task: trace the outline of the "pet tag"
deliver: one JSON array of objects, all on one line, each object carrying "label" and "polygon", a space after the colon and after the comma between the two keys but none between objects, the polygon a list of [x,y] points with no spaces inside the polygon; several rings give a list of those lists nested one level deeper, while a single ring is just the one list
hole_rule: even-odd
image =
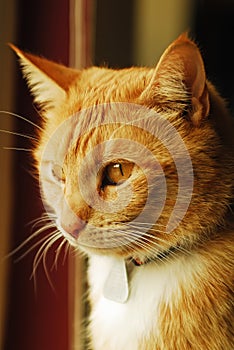
[{"label": "pet tag", "polygon": [[106,281],[104,285],[103,293],[104,297],[110,300],[114,301],[118,303],[124,303],[127,301],[129,294],[128,278],[127,273],[125,261],[124,259],[115,259],[112,267]]}]

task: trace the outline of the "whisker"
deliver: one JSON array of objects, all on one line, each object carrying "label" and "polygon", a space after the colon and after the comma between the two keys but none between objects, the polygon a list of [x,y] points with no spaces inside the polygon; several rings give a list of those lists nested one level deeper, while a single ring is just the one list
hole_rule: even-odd
[{"label": "whisker", "polygon": [[47,239],[48,239],[48,236],[44,237],[43,237],[29,248],[29,249],[18,258],[15,261],[15,262],[19,262],[20,261],[32,251],[39,245]]},{"label": "whisker", "polygon": [[51,228],[56,227],[56,225],[54,221],[54,219],[47,217],[43,217],[41,218],[36,220],[32,220],[30,224],[27,224],[31,226],[32,226],[32,230],[34,230],[34,228],[35,228],[39,225],[45,225],[40,228],[41,229],[45,228],[47,229]]},{"label": "whisker", "polygon": [[41,260],[45,249],[47,246],[48,244],[50,247],[50,242],[56,238],[56,241],[58,237],[61,237],[58,234],[57,229],[56,231],[51,233],[48,238],[48,236],[47,236],[45,241],[44,242],[40,247],[35,256],[33,264],[33,268],[32,277],[36,271]]},{"label": "whisker", "polygon": [[[46,257],[48,253],[49,250],[57,240],[61,238],[61,234],[59,234],[49,241],[49,243],[44,250],[42,254],[42,258],[44,270],[48,281],[50,285],[54,292],[55,292],[55,289],[50,276],[46,265]],[[51,271],[54,265],[54,263],[51,269]]]},{"label": "whisker", "polygon": [[[57,270],[58,260],[59,256],[62,250],[63,246],[67,244],[68,243],[66,239],[64,237],[63,239],[56,250],[54,262],[52,269],[54,266]],[[61,236],[62,238],[62,233]],[[64,262],[64,257],[63,260]]]},{"label": "whisker", "polygon": [[[69,245],[67,240],[63,237],[61,233],[56,227],[54,220],[57,216],[53,213],[44,213],[41,217],[33,220],[26,225],[32,225],[33,223],[32,229],[39,225],[40,227],[28,237],[20,244],[8,254],[5,258],[9,258],[19,252],[30,244],[27,250],[21,254],[19,258],[15,259],[16,262],[20,261],[31,252],[38,247],[39,247],[34,257],[32,271],[30,278],[33,278],[35,291],[36,293],[37,285],[36,274],[40,263],[42,262],[46,277],[52,289],[54,290],[54,288],[47,265],[47,259],[48,253],[51,248],[58,240],[62,239],[57,248],[55,252],[55,258],[51,270],[55,267],[57,268],[58,260],[64,246],[65,248],[63,259],[63,265],[69,250]],[[54,229],[53,232],[46,233],[47,229]],[[33,241],[38,237],[37,241]],[[40,236],[45,233],[45,235]]]},{"label": "whisker", "polygon": [[[133,222],[126,222],[125,224],[130,226],[137,227],[137,225],[145,226],[149,226],[150,227],[154,225],[155,224],[145,222],[141,222],[137,221],[133,224]],[[160,226],[165,228],[166,226],[162,224],[158,224],[158,223],[155,225]]]},{"label": "whisker", "polygon": [[22,116],[12,112],[1,110],[0,109],[0,113],[6,114],[12,116],[13,116],[22,120],[32,125],[38,129],[44,132],[43,128],[33,122]]},{"label": "whisker", "polygon": [[43,265],[46,276],[49,283],[54,292],[55,292],[53,284],[49,275],[48,268],[47,270],[46,263],[46,257],[50,248],[61,236],[56,230],[56,231],[51,234],[41,246],[35,256],[33,264],[33,268],[31,276],[34,280],[34,284],[36,288],[36,272],[41,261],[42,260],[43,261]]},{"label": "whisker", "polygon": [[[133,238],[134,240],[135,245],[141,249],[143,249],[146,255],[148,254],[151,256],[154,254],[159,255],[160,253],[163,257],[163,247],[161,243],[167,244],[168,242],[167,241],[163,239],[149,234],[145,234],[144,232],[143,236],[141,236],[141,232],[140,230],[134,231],[125,230],[121,230],[117,229],[119,230],[113,230],[114,233],[120,233],[123,237],[119,237],[118,241],[121,246],[121,243],[126,246],[130,246]],[[187,254],[187,255],[192,253],[191,252],[183,247],[179,245],[174,247],[175,251],[170,251],[170,256],[174,256],[175,257],[177,256],[176,251],[177,251],[180,252]],[[170,258],[165,255],[162,260],[165,262],[169,260],[169,259]],[[113,238],[113,242],[117,241]]]},{"label": "whisker", "polygon": [[48,212],[41,214],[41,217],[37,218],[32,220],[27,223],[27,226],[31,226],[32,224],[36,224],[41,222],[43,223],[47,221],[52,221],[52,220],[57,218],[57,216],[56,215],[52,213],[46,213]]},{"label": "whisker", "polygon": [[69,243],[66,239],[64,239],[65,241],[65,250],[63,259],[62,264],[63,266],[65,263],[65,261],[69,253],[70,247],[71,247]]},{"label": "whisker", "polygon": [[31,149],[22,148],[14,147],[9,147],[3,146],[2,149],[6,150],[21,151],[29,152],[33,152],[33,150]]},{"label": "whisker", "polygon": [[7,259],[12,256],[14,255],[28,244],[31,240],[39,235],[43,232],[48,228],[51,228],[47,226],[45,226],[41,228],[32,234],[26,239],[17,247],[7,254],[5,257]]},{"label": "whisker", "polygon": [[138,222],[133,224],[132,222],[128,222],[130,223],[125,223],[125,225],[131,228],[137,229],[139,231],[145,228],[155,232],[165,233],[166,232],[160,229],[159,228],[159,227],[164,228],[166,228],[166,226],[161,224],[156,224],[157,229],[153,227],[152,223],[145,223],[143,222],[139,223],[139,227],[138,224]]},{"label": "whisker", "polygon": [[0,129],[0,133],[1,132],[14,135],[17,136],[18,136],[29,139],[37,141],[37,139],[35,137],[28,135],[23,134],[13,131],[6,130],[2,129]]},{"label": "whisker", "polygon": [[[158,250],[161,246],[156,242],[151,239],[154,237],[150,236],[151,240],[147,238],[145,237],[144,236],[144,241],[140,238],[138,232],[127,232],[125,237],[124,237],[129,243],[129,245],[132,241],[131,238],[134,238],[134,243],[138,246],[142,248],[147,249],[148,253],[150,250],[148,249],[151,249],[151,253],[152,253],[152,249],[153,247],[157,247]],[[122,232],[120,233],[124,233],[126,232]]]},{"label": "whisker", "polygon": [[122,245],[124,247],[130,246],[130,243],[132,243],[132,241],[127,232],[123,230],[117,229],[112,229],[111,232],[118,235],[117,239],[116,237],[111,237],[111,242],[113,245],[114,246],[120,246]]},{"label": "whisker", "polygon": [[[4,258],[4,259],[8,259],[13,256],[18,252],[22,250],[26,245],[30,243],[37,237],[46,231],[47,229],[54,228],[54,223],[49,222],[45,223],[49,219],[47,214],[44,214],[42,218],[33,220],[31,221],[36,223],[32,226],[34,227],[38,224],[46,223],[47,224],[43,226],[38,229],[32,234],[28,237],[20,244],[14,249],[7,254]],[[45,237],[43,237],[26,250],[20,257],[15,260],[17,262],[21,260],[26,256],[41,243],[48,237],[48,235]]]}]

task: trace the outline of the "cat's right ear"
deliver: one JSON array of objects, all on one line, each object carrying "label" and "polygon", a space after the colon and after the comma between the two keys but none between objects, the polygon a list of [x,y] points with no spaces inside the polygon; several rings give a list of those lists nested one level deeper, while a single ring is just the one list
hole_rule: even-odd
[{"label": "cat's right ear", "polygon": [[32,93],[34,97],[35,102],[46,108],[54,107],[53,106],[57,100],[61,102],[65,101],[68,92],[71,85],[79,78],[80,74],[79,70],[72,69],[65,66],[46,59],[32,54],[27,53],[19,49],[12,44],[9,45],[17,55],[18,55],[23,74]]}]

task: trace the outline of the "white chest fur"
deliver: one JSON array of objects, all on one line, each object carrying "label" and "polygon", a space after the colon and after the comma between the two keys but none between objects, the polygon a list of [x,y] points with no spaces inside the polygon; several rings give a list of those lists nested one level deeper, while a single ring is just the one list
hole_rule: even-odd
[{"label": "white chest fur", "polygon": [[184,283],[191,273],[187,273],[192,267],[192,262],[186,261],[186,278],[184,272],[185,260],[172,261],[171,263],[157,265],[153,263],[134,268],[131,274],[129,283],[130,293],[128,301],[122,304],[106,299],[103,295],[103,290],[106,279],[113,263],[113,259],[109,257],[92,256],[90,260],[89,274],[90,294],[93,305],[91,317],[91,333],[93,340],[93,350],[138,350],[140,340],[148,335],[153,329],[156,339],[158,335],[157,325],[159,318],[159,305],[161,301],[168,303],[179,294],[180,290],[180,282]]}]

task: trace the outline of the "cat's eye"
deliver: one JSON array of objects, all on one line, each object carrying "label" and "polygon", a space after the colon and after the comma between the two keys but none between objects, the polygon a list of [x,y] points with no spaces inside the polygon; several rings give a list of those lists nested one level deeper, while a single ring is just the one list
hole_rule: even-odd
[{"label": "cat's eye", "polygon": [[63,182],[65,181],[65,177],[64,172],[62,166],[61,166],[58,164],[52,164],[51,171],[52,175],[55,180],[59,182]]},{"label": "cat's eye", "polygon": [[104,174],[103,185],[110,185],[114,186],[122,183],[128,179],[131,176],[134,165],[134,163],[124,161],[122,162],[118,162],[107,165],[104,171]]}]

